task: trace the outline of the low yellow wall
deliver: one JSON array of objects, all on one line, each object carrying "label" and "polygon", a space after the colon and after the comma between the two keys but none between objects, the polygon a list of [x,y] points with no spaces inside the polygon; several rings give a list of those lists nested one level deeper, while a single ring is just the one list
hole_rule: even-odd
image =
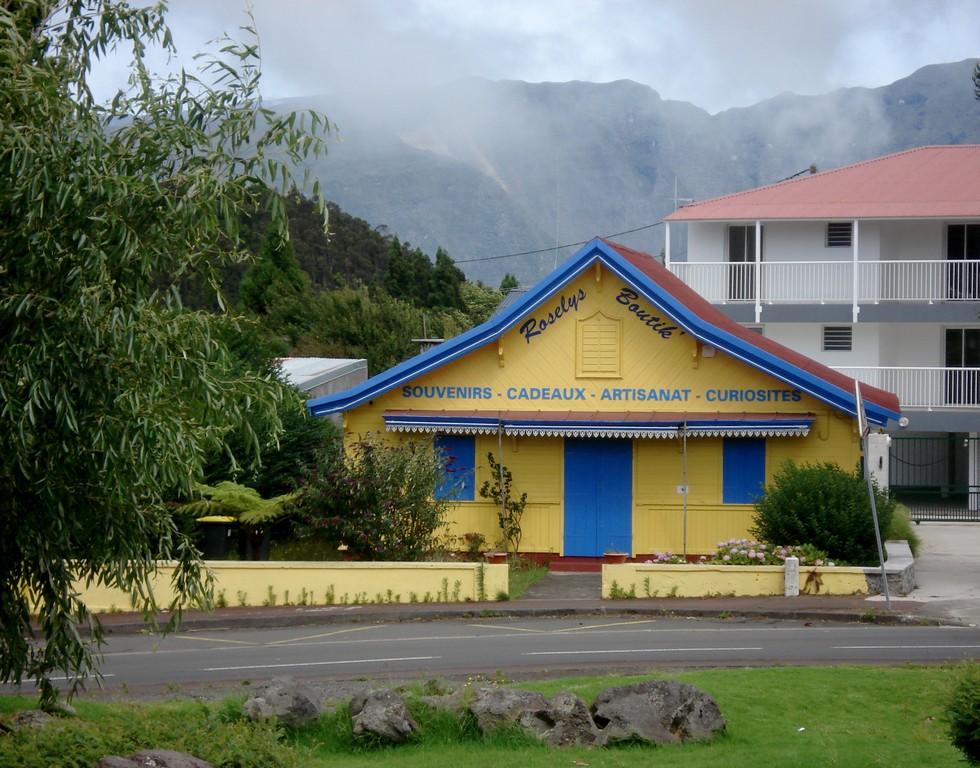
[{"label": "low yellow wall", "polygon": [[[494,600],[509,591],[508,565],[502,564],[433,562],[419,563],[387,562],[297,562],[209,561],[207,565],[215,575],[215,595],[220,604],[230,606],[361,604],[372,603],[453,602]],[[119,590],[93,586],[80,589],[81,598],[92,612],[103,612],[131,609],[129,595]],[[152,587],[159,603],[163,607],[174,597],[171,581],[173,565],[161,562]]]},{"label": "low yellow wall", "polygon": [[[602,564],[602,597],[692,597],[781,595],[785,593],[784,570],[782,566],[738,566],[705,564],[679,565],[660,565],[642,563]],[[800,567],[799,588],[801,594],[868,594],[868,587],[864,569],[847,567],[819,568]]]}]

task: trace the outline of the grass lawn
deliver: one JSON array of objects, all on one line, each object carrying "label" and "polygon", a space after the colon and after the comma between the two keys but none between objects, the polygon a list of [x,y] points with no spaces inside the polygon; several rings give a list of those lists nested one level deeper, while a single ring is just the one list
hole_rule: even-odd
[{"label": "grass lawn", "polygon": [[[242,720],[239,701],[228,700],[217,706],[185,701],[126,705],[78,700],[78,717],[60,720],[53,726],[0,734],[0,765],[9,768],[44,766],[91,766],[101,755],[112,754],[127,756],[145,747],[185,750],[218,766],[376,766],[380,760],[389,768],[487,765],[496,768],[539,768],[587,764],[593,768],[648,765],[663,767],[717,766],[755,768],[788,764],[799,766],[931,766],[964,766],[963,754],[950,745],[942,714],[952,667],[910,666],[894,667],[786,667],[694,670],[651,674],[645,677],[676,678],[697,686],[715,698],[728,724],[728,734],[709,743],[676,746],[552,751],[516,736],[482,739],[471,726],[444,714],[419,715],[425,735],[416,743],[397,747],[369,748],[353,744],[344,707],[325,713],[317,727],[290,733]],[[569,689],[589,702],[600,689],[647,678],[608,677],[547,680],[519,685],[548,695]],[[21,697],[0,697],[0,721],[35,702]]]}]

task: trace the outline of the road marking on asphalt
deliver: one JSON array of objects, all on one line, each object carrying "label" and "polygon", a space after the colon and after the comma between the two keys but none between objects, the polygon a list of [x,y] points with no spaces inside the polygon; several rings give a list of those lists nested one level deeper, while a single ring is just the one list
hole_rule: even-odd
[{"label": "road marking on asphalt", "polygon": [[272,664],[246,665],[204,668],[203,671],[211,672],[228,671],[238,671],[260,669],[270,669],[344,665],[389,663],[411,661],[436,660],[442,658],[439,656],[418,656],[414,657],[399,657],[349,660],[339,661],[326,661]]},{"label": "road marking on asphalt", "polygon": [[[220,644],[248,646],[258,646],[263,644],[261,643],[225,638],[209,637],[201,635],[191,636],[187,635],[175,634],[171,636],[174,640],[191,641],[201,641]],[[154,651],[159,646],[154,645]]]},{"label": "road marking on asphalt", "polygon": [[642,649],[614,649],[567,651],[557,651],[523,652],[522,656],[600,655],[617,654],[659,653],[682,652],[727,652],[762,651],[763,647],[707,647],[705,648],[664,648]]},{"label": "road marking on asphalt", "polygon": [[376,629],[376,626],[363,626],[359,627],[334,630],[334,631],[299,637],[274,641],[267,643],[268,646],[286,645],[294,643],[315,640],[358,632],[371,629]]},{"label": "road marking on asphalt", "polygon": [[538,629],[496,624],[470,624],[469,626],[476,628],[507,631],[522,632],[547,635],[571,633],[586,630],[605,629],[626,626],[636,626],[644,624],[654,624],[658,620],[650,620],[628,621],[602,623],[544,630]]},{"label": "road marking on asphalt", "polygon": [[980,648],[980,645],[940,645],[929,644],[925,645],[876,645],[836,646],[832,648],[835,650],[934,650],[972,650]]}]

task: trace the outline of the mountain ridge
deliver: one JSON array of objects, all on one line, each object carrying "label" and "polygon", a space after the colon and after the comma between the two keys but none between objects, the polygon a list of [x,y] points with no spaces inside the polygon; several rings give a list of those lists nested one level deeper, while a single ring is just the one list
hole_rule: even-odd
[{"label": "mountain ridge", "polygon": [[[712,114],[689,102],[663,99],[653,87],[632,81],[543,83],[466,78],[379,104],[347,97],[286,100],[273,106],[320,109],[338,126],[341,138],[315,167],[324,197],[430,254],[442,245],[470,279],[497,285],[506,271],[533,283],[574,251],[574,246],[597,235],[615,237],[625,245],[656,254],[663,248],[662,218],[687,199],[705,199],[778,181],[814,165],[824,170],[926,144],[980,143],[980,103],[974,98],[972,72],[977,58],[959,62],[929,65],[887,86],[844,88],[814,97],[783,93],[753,104]],[[683,233],[672,232],[672,252],[684,253]]]}]

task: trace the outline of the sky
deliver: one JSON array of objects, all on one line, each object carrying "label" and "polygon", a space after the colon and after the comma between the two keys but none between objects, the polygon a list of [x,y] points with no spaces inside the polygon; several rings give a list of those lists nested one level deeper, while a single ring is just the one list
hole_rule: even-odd
[{"label": "sky", "polygon": [[[244,11],[251,6],[263,57],[263,94],[272,98],[356,92],[378,95],[432,86],[471,75],[494,80],[606,82],[627,78],[651,87],[664,98],[691,102],[711,112],[752,104],[784,92],[813,95],[854,86],[877,87],[905,77],[924,65],[980,57],[980,1],[964,0],[251,0],[171,0],[168,18],[183,61],[222,33],[238,35],[237,28],[250,22]],[[103,70],[98,82],[111,82],[108,71]]]}]

